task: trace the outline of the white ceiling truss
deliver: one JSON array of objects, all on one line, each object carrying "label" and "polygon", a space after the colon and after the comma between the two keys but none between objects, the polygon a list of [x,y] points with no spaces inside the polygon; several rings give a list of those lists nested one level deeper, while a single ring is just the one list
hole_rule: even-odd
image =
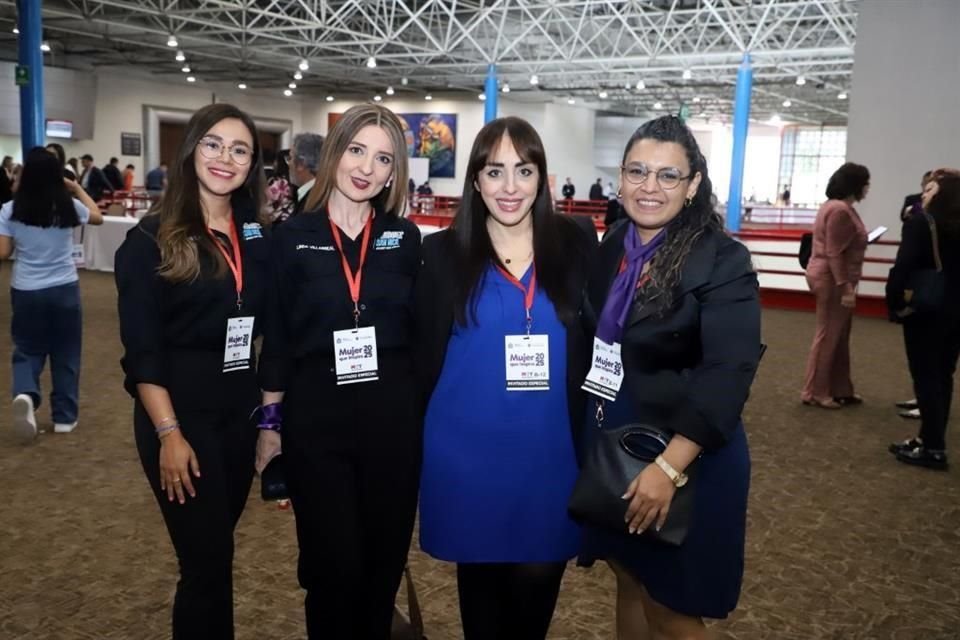
[{"label": "white ceiling truss", "polygon": [[[488,63],[496,63],[501,87],[509,82],[512,99],[542,101],[575,99],[579,103],[618,113],[654,114],[657,101],[665,111],[677,111],[681,102],[689,104],[694,115],[729,116],[737,70],[744,52],[750,52],[754,69],[753,115],[762,120],[778,112],[787,121],[845,123],[847,102],[837,96],[850,91],[858,0],[93,0],[43,0],[44,34],[54,48],[48,63],[70,66],[135,66],[161,76],[183,76],[166,39],[175,34],[193,74],[206,83],[245,81],[253,88],[285,89],[301,58],[310,62],[296,92],[308,96],[371,97],[391,85],[399,97],[411,97],[457,91],[475,97],[482,91]],[[0,56],[15,59],[15,36],[6,28],[0,39]],[[0,0],[0,26],[15,20],[17,0]],[[366,68],[368,57],[375,56],[377,68]],[[801,74],[808,81],[801,87],[795,83]],[[529,84],[534,73],[540,84]]]}]

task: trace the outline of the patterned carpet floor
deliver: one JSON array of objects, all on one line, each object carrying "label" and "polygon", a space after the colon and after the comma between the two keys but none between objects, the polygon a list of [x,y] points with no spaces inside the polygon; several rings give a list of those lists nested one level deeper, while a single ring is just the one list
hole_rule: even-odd
[{"label": "patterned carpet floor", "polygon": [[[767,310],[764,314],[764,339],[769,346],[745,414],[753,459],[745,585],[738,610],[729,619],[712,625],[720,636],[740,640],[956,640],[960,635],[960,470],[939,473],[897,465],[885,448],[890,441],[912,435],[916,424],[898,419],[892,402],[911,396],[899,328],[879,320],[856,319],[853,332],[854,376],[865,405],[833,412],[800,406],[798,394],[813,326],[813,314]],[[121,388],[115,294],[110,274],[83,273],[84,341],[80,427],[70,435],[43,434],[33,446],[19,446],[10,434],[8,408],[0,412],[0,640],[166,639],[176,569],[172,549],[132,445],[131,402]],[[238,640],[303,638],[302,596],[295,579],[296,546],[292,515],[252,495],[238,529],[235,592]],[[591,570],[569,567],[549,638],[556,640],[613,639],[614,585],[609,571],[600,564]],[[410,558],[430,640],[453,640],[460,637],[453,567],[423,556],[414,543]],[[948,440],[958,466],[960,450],[955,423]],[[10,362],[10,338],[0,339],[0,362]],[[0,388],[9,390],[9,366],[0,366]],[[0,327],[9,327],[9,304],[0,305]],[[0,289],[9,286],[9,265],[0,271]],[[47,407],[38,412],[42,424],[50,421]]]}]

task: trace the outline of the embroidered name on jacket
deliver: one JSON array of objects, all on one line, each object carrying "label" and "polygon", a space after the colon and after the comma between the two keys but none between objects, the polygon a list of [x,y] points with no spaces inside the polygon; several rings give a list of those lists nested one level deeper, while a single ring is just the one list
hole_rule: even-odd
[{"label": "embroidered name on jacket", "polygon": [[405,232],[403,231],[384,231],[382,235],[375,240],[374,249],[377,250],[387,250],[398,249]]},{"label": "embroidered name on jacket", "polygon": [[302,250],[323,251],[335,251],[335,247],[331,245],[325,245],[301,244],[296,244],[296,250],[298,251]]},{"label": "embroidered name on jacket", "polygon": [[263,238],[261,224],[254,222],[250,223],[244,223],[242,228],[244,240],[261,239]]}]

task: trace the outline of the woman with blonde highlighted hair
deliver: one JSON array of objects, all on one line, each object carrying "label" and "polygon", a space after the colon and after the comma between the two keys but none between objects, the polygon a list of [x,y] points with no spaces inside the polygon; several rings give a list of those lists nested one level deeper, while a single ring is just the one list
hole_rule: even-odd
[{"label": "woman with blonde highlighted hair", "polygon": [[413,376],[413,287],[420,265],[420,234],[416,226],[399,215],[406,201],[408,176],[406,148],[401,122],[390,110],[376,105],[358,105],[343,113],[325,140],[315,184],[302,213],[279,226],[274,236],[275,288],[278,298],[266,327],[261,376],[263,395],[257,465],[260,470],[283,448],[287,487],[294,507],[300,552],[298,578],[305,591],[306,630],[310,638],[389,639],[394,599],[405,564],[413,528],[419,478],[422,419]]}]

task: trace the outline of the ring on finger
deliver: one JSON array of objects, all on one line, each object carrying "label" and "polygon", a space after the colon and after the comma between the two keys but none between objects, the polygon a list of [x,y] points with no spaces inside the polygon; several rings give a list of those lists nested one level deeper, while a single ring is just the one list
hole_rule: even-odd
[{"label": "ring on finger", "polygon": [[177,477],[173,479],[174,484],[175,483],[181,483],[181,479],[178,477]]}]

